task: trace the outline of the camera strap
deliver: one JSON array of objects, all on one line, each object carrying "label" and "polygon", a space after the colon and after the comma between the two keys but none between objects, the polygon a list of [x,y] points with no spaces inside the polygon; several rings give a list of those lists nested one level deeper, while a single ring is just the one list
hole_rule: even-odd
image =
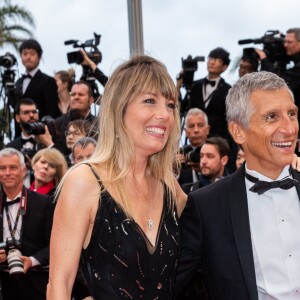
[{"label": "camera strap", "polygon": [[[5,205],[7,196],[4,193],[5,197],[5,199],[3,202],[3,195],[2,193],[1,202],[1,206],[4,205],[4,210],[5,210],[8,227],[12,238],[15,236],[20,218],[21,215],[25,215],[27,206],[27,199],[28,201],[27,191],[25,187],[23,186],[19,204],[19,206],[16,218],[13,227],[12,225],[12,221],[10,216],[9,209],[7,205]],[[22,233],[20,231],[20,240],[21,238]]]}]

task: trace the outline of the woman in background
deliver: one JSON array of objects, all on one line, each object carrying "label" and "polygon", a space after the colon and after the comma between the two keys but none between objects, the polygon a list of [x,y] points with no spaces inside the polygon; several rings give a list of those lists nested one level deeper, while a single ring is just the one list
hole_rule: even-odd
[{"label": "woman in background", "polygon": [[69,94],[74,81],[75,73],[74,74],[74,69],[70,69],[67,71],[60,71],[56,72],[54,77],[56,81],[59,100],[58,106],[62,114],[66,114],[69,110],[70,96]]},{"label": "woman in background", "polygon": [[34,180],[29,189],[38,193],[45,194],[52,196],[54,195],[56,188],[63,176],[67,170],[67,163],[62,153],[54,148],[40,150],[36,153],[32,159],[32,167],[34,174]]}]

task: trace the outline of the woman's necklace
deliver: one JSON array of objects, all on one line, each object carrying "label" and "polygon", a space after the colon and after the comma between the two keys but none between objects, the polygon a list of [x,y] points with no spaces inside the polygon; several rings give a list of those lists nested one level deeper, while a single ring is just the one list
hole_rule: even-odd
[{"label": "woman's necklace", "polygon": [[[152,198],[152,193],[150,189],[150,198],[151,200],[150,205],[150,211],[148,215],[147,225],[149,230],[152,230],[154,226],[154,222],[151,216],[152,214],[152,210],[153,206],[152,206],[155,202],[157,197],[159,184],[157,184],[156,191],[154,199],[151,199]],[[136,195],[139,201],[143,204],[143,202],[140,197],[132,181],[133,180],[130,180],[131,184]]]}]

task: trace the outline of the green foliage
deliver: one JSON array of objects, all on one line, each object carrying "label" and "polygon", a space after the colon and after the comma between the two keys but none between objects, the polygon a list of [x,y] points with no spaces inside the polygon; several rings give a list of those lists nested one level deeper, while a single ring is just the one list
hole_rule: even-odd
[{"label": "green foliage", "polygon": [[31,30],[36,27],[35,25],[33,17],[29,11],[19,5],[11,3],[11,0],[0,0],[0,48],[3,48],[4,45],[9,45],[13,46],[16,50],[21,42],[29,37],[33,35]]}]

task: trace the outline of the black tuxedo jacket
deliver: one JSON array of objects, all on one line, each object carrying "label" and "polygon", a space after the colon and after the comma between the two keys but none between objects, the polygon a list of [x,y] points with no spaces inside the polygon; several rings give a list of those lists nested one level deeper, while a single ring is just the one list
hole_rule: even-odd
[{"label": "black tuxedo jacket", "polygon": [[[49,196],[36,193],[27,189],[28,195],[28,199],[26,213],[22,218],[22,228],[21,251],[24,256],[32,256],[39,261],[41,266],[47,266],[49,263],[49,247],[54,209],[54,205]],[[25,298],[29,291],[42,295],[46,295],[46,287],[48,279],[48,272],[42,270],[41,272],[29,270],[25,277],[17,284],[20,284],[20,288],[23,286],[21,293],[23,294]],[[5,284],[5,289],[9,289],[13,292],[17,288],[14,280],[10,279],[9,275],[5,272],[1,273],[2,284]],[[3,241],[3,211],[0,216],[1,221],[0,234],[0,240]],[[8,295],[12,295],[10,291]]]},{"label": "black tuxedo jacket", "polygon": [[[210,127],[210,136],[221,136],[225,138],[228,138],[227,124],[226,120],[226,116],[225,99],[227,95],[228,91],[231,87],[229,84],[228,85],[222,77],[216,89],[213,93],[206,109],[205,106],[202,92],[204,83],[204,78],[199,80],[195,81],[191,89],[190,100],[190,108],[196,107],[201,109],[207,114]],[[184,103],[183,105],[188,105],[188,103]]]},{"label": "black tuxedo jacket", "polygon": [[16,97],[17,101],[23,98],[30,98],[35,101],[36,105],[39,110],[39,117],[41,118],[46,115],[50,115],[51,117],[55,118],[61,115],[58,105],[59,100],[57,90],[57,86],[55,80],[51,77],[46,74],[44,74],[39,69],[31,80],[24,94],[23,95],[22,90],[23,78],[18,79],[16,83]]},{"label": "black tuxedo jacket", "polygon": [[[197,190],[189,194],[187,205],[180,219],[183,243],[181,259],[179,264],[176,287],[179,292],[195,270],[202,269],[209,294],[211,299],[234,300],[258,300],[254,263],[252,248],[246,190],[244,177],[245,167],[241,166],[235,173],[224,178],[211,185]],[[292,171],[292,176],[300,182],[300,173]],[[295,187],[300,196],[300,184]]]}]

